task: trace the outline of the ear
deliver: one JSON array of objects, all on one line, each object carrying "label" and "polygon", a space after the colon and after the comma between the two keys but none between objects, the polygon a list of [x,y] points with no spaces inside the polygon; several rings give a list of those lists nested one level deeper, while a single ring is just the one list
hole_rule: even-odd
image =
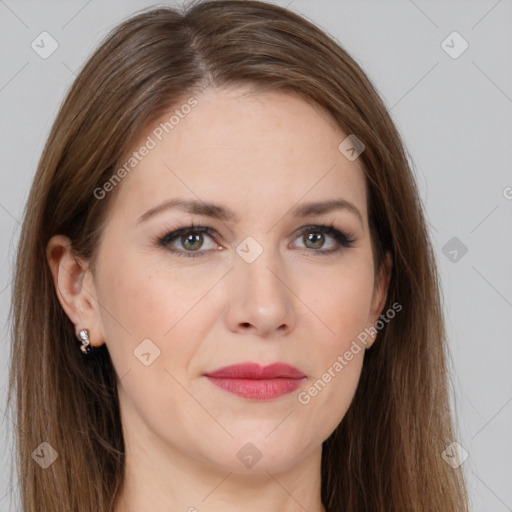
[{"label": "ear", "polygon": [[62,308],[75,326],[75,333],[84,328],[89,330],[91,346],[100,346],[104,341],[104,336],[94,282],[90,271],[86,262],[78,258],[73,254],[70,239],[62,235],[56,235],[51,238],[47,246],[46,255],[51,271],[57,295]]},{"label": "ear", "polygon": [[373,334],[368,338],[367,349],[375,342],[377,336],[376,330],[374,326],[381,314],[386,302],[392,270],[392,260],[390,252],[388,251],[381,266],[378,276],[376,276],[369,317],[368,320],[370,330]]}]

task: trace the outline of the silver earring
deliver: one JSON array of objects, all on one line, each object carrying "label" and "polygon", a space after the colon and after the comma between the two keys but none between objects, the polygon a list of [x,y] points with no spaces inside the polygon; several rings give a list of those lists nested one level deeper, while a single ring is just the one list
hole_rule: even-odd
[{"label": "silver earring", "polygon": [[90,353],[92,351],[92,347],[90,344],[89,336],[89,332],[87,329],[83,329],[78,332],[77,337],[81,340],[81,344],[80,348],[83,353],[86,354]]}]

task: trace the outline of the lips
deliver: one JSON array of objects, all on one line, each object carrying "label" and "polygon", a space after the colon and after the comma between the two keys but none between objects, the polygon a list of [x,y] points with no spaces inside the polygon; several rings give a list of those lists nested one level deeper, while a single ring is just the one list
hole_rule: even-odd
[{"label": "lips", "polygon": [[263,367],[256,363],[247,363],[224,367],[212,372],[209,372],[205,375],[211,383],[224,390],[247,399],[260,400],[271,400],[296,390],[302,383],[306,377],[301,371],[294,367],[283,363],[276,363]]},{"label": "lips", "polygon": [[305,377],[304,373],[294,367],[284,363],[276,363],[263,367],[256,363],[243,363],[224,367],[214,371],[206,373],[206,376],[215,378],[236,379],[273,379],[277,378],[300,379]]}]

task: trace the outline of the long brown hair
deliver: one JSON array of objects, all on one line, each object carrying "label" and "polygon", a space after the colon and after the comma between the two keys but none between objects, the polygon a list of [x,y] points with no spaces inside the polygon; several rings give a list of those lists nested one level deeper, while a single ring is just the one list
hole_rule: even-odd
[{"label": "long brown hair", "polygon": [[[322,107],[345,134],[355,134],[366,146],[360,158],[364,168],[368,193],[368,213],[377,270],[387,250],[392,256],[393,268],[385,310],[398,301],[404,309],[383,328],[373,346],[367,351],[357,392],[342,422],[323,444],[321,470],[321,498],[327,512],[459,512],[468,510],[466,490],[462,468],[452,469],[440,454],[454,439],[455,422],[449,405],[450,383],[447,365],[448,356],[436,266],[417,187],[400,137],[377,91],[359,66],[339,44],[301,16],[275,5],[249,0],[196,1],[184,8],[155,8],[138,13],[115,28],[87,61],[63,102],[42,154],[25,209],[16,262],[12,306],[12,363],[9,386],[9,404],[16,396],[16,454],[23,511],[73,510],[103,512],[111,511],[123,479],[124,448],[114,367],[104,344],[94,357],[83,357],[78,349],[74,327],[59,303],[46,257],[46,244],[55,233],[69,236],[76,254],[93,262],[113,193],[99,201],[93,192],[109,180],[145,126],[176,104],[209,86],[249,85],[260,91],[288,91]],[[45,470],[33,461],[32,453],[44,441],[57,451],[58,459]]]}]

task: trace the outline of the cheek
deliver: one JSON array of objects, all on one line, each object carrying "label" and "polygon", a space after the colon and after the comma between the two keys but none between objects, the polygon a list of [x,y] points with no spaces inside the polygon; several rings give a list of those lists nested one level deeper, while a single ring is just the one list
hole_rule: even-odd
[{"label": "cheek", "polygon": [[149,268],[145,260],[128,257],[111,265],[104,264],[100,278],[101,284],[99,299],[102,305],[102,315],[107,346],[119,381],[120,394],[124,397],[124,413],[128,415],[130,421],[134,421],[134,411],[150,425],[161,420],[170,421],[169,411],[186,410],[194,405],[179,383],[185,383],[187,379],[187,370],[204,337],[202,331],[208,324],[205,310],[201,310],[201,298],[212,285],[207,283],[199,287],[187,282],[186,275],[180,277],[177,271],[155,267]]},{"label": "cheek", "polygon": [[134,351],[144,339],[151,339],[161,351],[161,339],[164,331],[170,327],[165,320],[165,314],[170,309],[167,298],[162,295],[162,289],[158,284],[157,276],[147,272],[145,268],[128,255],[121,258],[108,257],[109,249],[105,248],[102,261],[102,265],[98,272],[97,286],[98,296],[106,343],[119,376],[131,369],[136,361]]},{"label": "cheek", "polygon": [[[373,276],[371,263],[354,261],[339,270],[334,269],[323,275],[316,275],[315,293],[306,295],[304,288],[303,297],[310,297],[303,302],[311,304],[311,309],[321,321],[322,328],[318,331],[317,345],[322,347],[322,353],[331,358],[333,351],[343,350],[351,340],[368,327],[368,320],[371,306],[373,289]],[[311,279],[306,285],[311,291]]]},{"label": "cheek", "polygon": [[299,404],[308,412],[305,417],[314,425],[313,429],[320,429],[325,437],[329,436],[343,418],[353,399],[361,373],[365,351],[364,338],[367,334],[364,329],[368,327],[368,318],[373,288],[371,267],[360,267],[347,273],[341,272],[333,279],[326,280],[323,294],[316,294],[311,309],[316,312],[321,320],[321,328],[315,330],[316,334],[313,341],[316,349],[310,353],[312,367],[316,369],[307,387],[297,397]]},{"label": "cheek", "polygon": [[126,256],[121,260],[105,259],[99,279],[100,285],[99,292],[106,342],[119,375],[123,375],[130,370],[140,369],[139,352],[145,353],[150,352],[155,361],[150,365],[161,370],[166,369],[173,373],[183,373],[218,313],[206,294],[215,284],[218,279],[212,272],[163,265],[133,252],[131,256]]}]

